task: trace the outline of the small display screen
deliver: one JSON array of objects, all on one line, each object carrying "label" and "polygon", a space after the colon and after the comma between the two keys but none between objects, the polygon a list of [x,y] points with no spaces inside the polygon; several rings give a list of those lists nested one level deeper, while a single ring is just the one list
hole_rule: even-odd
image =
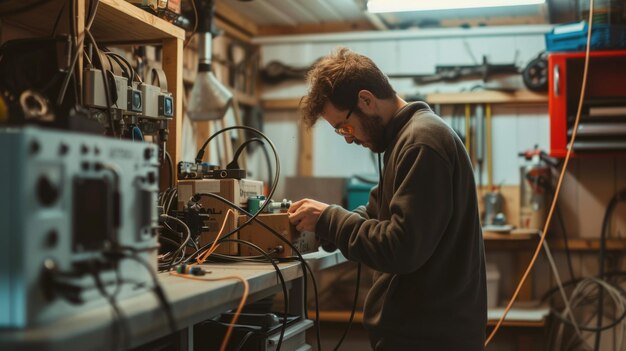
[{"label": "small display screen", "polygon": [[84,178],[76,177],[74,181],[73,204],[73,250],[78,252],[85,251],[92,251],[100,249],[104,247],[104,243],[109,239],[112,227],[112,196],[109,182],[103,178]]}]

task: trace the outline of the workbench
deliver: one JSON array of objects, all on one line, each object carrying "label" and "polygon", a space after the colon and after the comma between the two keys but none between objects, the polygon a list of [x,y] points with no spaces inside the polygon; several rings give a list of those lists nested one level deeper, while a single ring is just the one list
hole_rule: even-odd
[{"label": "workbench", "polygon": [[[20,330],[0,330],[0,350],[113,350],[119,347],[119,336],[115,336],[116,330],[111,307],[107,302],[99,306],[80,314],[67,316],[51,324]],[[172,310],[179,334],[180,350],[193,349],[193,325],[236,307],[242,297],[243,287],[239,280],[227,280],[214,282],[190,280],[161,272],[158,277]],[[153,293],[148,292],[118,301],[118,305],[124,316],[124,348],[134,348],[172,334],[164,311]],[[268,263],[240,263],[203,264],[204,269],[208,272],[205,277],[216,278],[234,275],[241,276],[248,281],[250,288],[247,303],[254,302],[277,293],[282,293],[281,283],[273,266]],[[303,272],[301,262],[278,263],[278,265],[289,290],[289,314],[305,317]],[[346,261],[342,254],[338,251],[331,253],[321,251],[303,255],[313,272],[328,268]],[[313,323],[302,318],[303,325],[308,329]]]}]

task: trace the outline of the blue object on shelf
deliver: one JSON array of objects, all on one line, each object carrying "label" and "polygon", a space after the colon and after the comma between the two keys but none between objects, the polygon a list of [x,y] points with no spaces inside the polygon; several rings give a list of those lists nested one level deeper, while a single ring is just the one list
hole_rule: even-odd
[{"label": "blue object on shelf", "polygon": [[353,210],[362,205],[366,205],[369,199],[369,194],[371,190],[376,184],[365,182],[353,177],[347,183],[347,209]]},{"label": "blue object on shelf", "polygon": [[[587,41],[588,25],[586,21],[555,26],[551,32],[545,34],[546,48],[548,52],[567,51],[585,51]],[[592,50],[607,49],[617,49],[626,47],[626,25],[619,25],[594,24],[592,29],[590,45]]]}]

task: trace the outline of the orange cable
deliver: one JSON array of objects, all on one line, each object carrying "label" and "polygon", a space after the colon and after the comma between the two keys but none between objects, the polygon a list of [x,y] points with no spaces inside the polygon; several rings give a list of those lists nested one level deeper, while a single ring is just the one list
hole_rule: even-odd
[{"label": "orange cable", "polygon": [[232,209],[228,209],[223,222],[222,223],[220,230],[217,235],[213,242],[213,244],[196,259],[197,263],[200,264],[204,263],[205,260],[216,250],[219,245],[218,243],[219,239],[223,233],[226,223],[227,223],[229,214],[233,214],[233,216],[235,215],[234,211]]},{"label": "orange cable", "polygon": [[571,154],[572,147],[576,138],[586,87],[590,49],[590,44],[593,20],[593,6],[594,0],[590,0],[590,6],[586,49],[581,90],[575,122],[572,135],[567,151],[563,166],[560,174],[551,205],[538,245],[528,266],[516,288],[516,289],[503,314],[486,340],[484,345],[486,348],[499,329],[516,299],[525,281],[534,265],[545,240],[548,228],[551,221],[561,187]]},{"label": "orange cable", "polygon": [[210,282],[228,280],[238,280],[242,282],[243,286],[243,290],[242,297],[225,334],[224,338],[220,347],[220,351],[225,351],[233,329],[246,302],[247,298],[249,294],[249,284],[247,280],[240,276],[234,275],[217,278],[207,278],[176,273],[177,272],[170,272],[170,275],[192,280],[203,281],[208,281]]}]

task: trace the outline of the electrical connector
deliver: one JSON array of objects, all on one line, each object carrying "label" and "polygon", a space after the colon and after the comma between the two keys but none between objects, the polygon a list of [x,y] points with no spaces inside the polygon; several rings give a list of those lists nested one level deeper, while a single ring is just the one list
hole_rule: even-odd
[{"label": "electrical connector", "polygon": [[176,272],[180,274],[187,274],[197,276],[204,276],[207,272],[202,267],[194,265],[181,264],[176,268]]}]

